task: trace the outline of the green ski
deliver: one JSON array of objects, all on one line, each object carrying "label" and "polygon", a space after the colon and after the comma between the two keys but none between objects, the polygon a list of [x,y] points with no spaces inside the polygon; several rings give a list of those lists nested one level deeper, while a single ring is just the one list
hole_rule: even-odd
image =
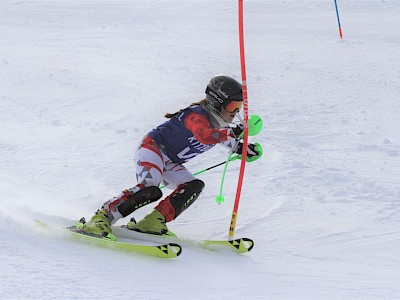
[{"label": "green ski", "polygon": [[232,240],[201,240],[180,238],[175,236],[174,234],[158,235],[148,234],[134,231],[129,229],[124,225],[117,227],[112,227],[112,232],[118,237],[129,238],[137,240],[150,241],[160,243],[167,241],[176,242],[180,244],[190,246],[194,246],[209,250],[228,249],[238,253],[245,253],[251,251],[254,246],[254,241],[248,238],[239,238]]},{"label": "green ski", "polygon": [[105,237],[86,234],[78,229],[76,226],[64,227],[60,227],[53,225],[48,224],[42,221],[35,219],[35,222],[44,228],[53,230],[57,230],[62,232],[77,240],[94,245],[128,252],[139,253],[151,256],[163,258],[174,258],[180,255],[182,251],[181,246],[175,243],[164,243],[160,245],[145,245],[127,242],[114,241],[110,239]]}]

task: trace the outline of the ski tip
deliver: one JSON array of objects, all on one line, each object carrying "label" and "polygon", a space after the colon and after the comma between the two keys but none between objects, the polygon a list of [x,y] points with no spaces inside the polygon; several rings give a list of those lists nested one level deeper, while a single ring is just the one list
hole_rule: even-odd
[{"label": "ski tip", "polygon": [[235,248],[238,253],[245,253],[249,252],[253,249],[254,245],[254,241],[252,239],[246,238],[239,238],[237,239],[229,240],[229,242],[233,248]]},{"label": "ski tip", "polygon": [[253,249],[254,245],[254,241],[252,239],[246,238],[242,238],[242,240],[245,244],[246,243],[248,244],[244,246],[248,249],[247,250],[246,252],[250,252]]},{"label": "ski tip", "polygon": [[169,245],[171,249],[176,255],[177,256],[179,256],[182,252],[182,247],[179,245],[175,243],[169,243]]},{"label": "ski tip", "polygon": [[162,245],[156,247],[164,253],[161,257],[171,258],[178,257],[182,252],[182,247],[179,245],[175,243],[169,243]]}]

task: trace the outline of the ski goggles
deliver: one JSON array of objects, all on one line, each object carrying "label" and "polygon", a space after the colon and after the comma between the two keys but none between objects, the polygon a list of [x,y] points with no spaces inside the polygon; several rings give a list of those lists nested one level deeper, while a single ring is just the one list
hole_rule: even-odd
[{"label": "ski goggles", "polygon": [[234,113],[237,109],[239,112],[242,106],[243,101],[239,101],[231,100],[226,105],[224,104],[223,106],[226,111],[230,113]]}]

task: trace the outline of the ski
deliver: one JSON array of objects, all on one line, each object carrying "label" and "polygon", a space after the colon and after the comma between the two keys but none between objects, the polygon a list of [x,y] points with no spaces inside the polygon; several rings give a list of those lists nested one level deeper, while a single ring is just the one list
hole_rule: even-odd
[{"label": "ski", "polygon": [[150,241],[160,243],[167,241],[175,242],[187,246],[194,246],[213,251],[228,249],[238,253],[246,253],[252,250],[254,246],[254,241],[248,238],[239,238],[231,240],[201,240],[181,238],[169,234],[163,235],[159,235],[149,234],[143,233],[128,229],[126,225],[120,226],[113,226],[112,231],[115,236],[123,238],[128,238],[137,240]]},{"label": "ski", "polygon": [[145,245],[134,243],[128,242],[114,241],[108,238],[100,236],[87,234],[82,231],[75,226],[65,227],[60,227],[46,223],[40,220],[35,219],[35,222],[42,227],[47,229],[56,230],[62,232],[75,239],[86,243],[94,245],[128,252],[139,253],[151,256],[162,258],[174,258],[180,255],[182,251],[181,246],[175,243],[169,242],[165,243],[165,241],[159,245]]}]

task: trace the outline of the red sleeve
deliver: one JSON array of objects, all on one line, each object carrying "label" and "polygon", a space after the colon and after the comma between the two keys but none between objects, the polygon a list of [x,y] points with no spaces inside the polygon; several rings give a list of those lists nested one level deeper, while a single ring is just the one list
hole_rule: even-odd
[{"label": "red sleeve", "polygon": [[228,140],[229,134],[229,130],[225,128],[225,129],[212,128],[210,123],[207,117],[201,114],[196,113],[192,112],[185,118],[184,123],[185,127],[192,132],[193,132],[194,136],[200,143],[205,144],[216,144],[222,141]]}]

